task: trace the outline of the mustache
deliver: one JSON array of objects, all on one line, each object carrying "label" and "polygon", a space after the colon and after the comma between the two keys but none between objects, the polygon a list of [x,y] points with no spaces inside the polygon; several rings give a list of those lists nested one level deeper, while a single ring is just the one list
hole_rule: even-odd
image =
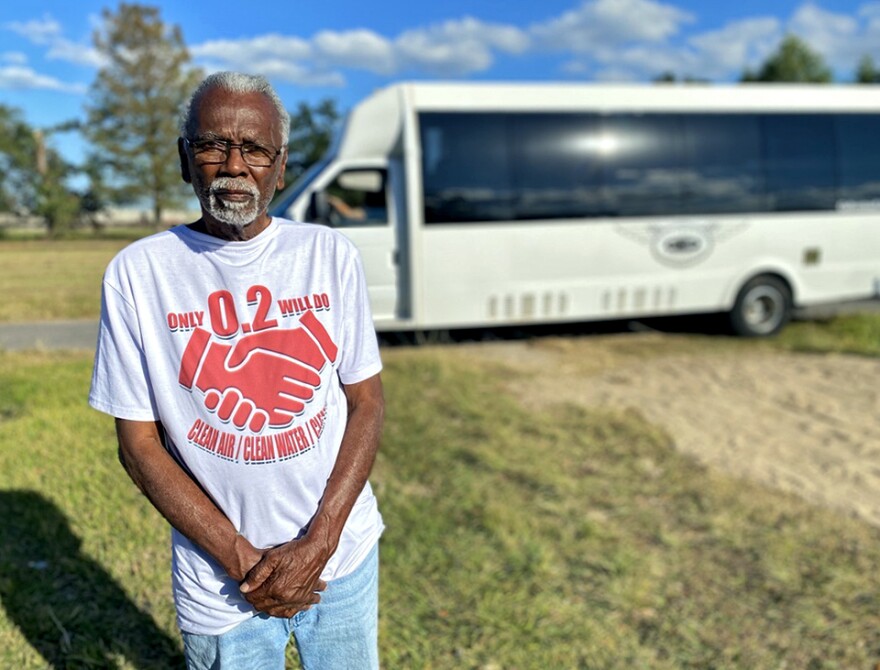
[{"label": "mustache", "polygon": [[242,178],[222,177],[215,178],[208,188],[209,193],[213,195],[222,190],[226,190],[245,191],[255,198],[259,198],[259,191],[257,187],[246,180]]}]

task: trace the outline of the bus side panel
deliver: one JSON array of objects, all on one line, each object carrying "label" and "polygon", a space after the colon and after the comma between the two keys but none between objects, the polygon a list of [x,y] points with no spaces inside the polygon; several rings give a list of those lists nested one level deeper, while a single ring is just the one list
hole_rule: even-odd
[{"label": "bus side panel", "polygon": [[[819,215],[776,217],[732,217],[725,220],[658,220],[541,222],[425,227],[422,232],[423,286],[424,303],[421,326],[436,327],[613,319],[672,314],[700,313],[729,310],[743,282],[760,273],[778,274],[790,284],[799,305],[836,299],[850,287],[853,298],[870,296],[878,273],[877,244],[870,244],[854,258],[853,249],[840,249],[844,238],[828,228],[842,225],[863,226],[865,222],[822,221]],[[876,242],[877,232],[865,236]]]}]

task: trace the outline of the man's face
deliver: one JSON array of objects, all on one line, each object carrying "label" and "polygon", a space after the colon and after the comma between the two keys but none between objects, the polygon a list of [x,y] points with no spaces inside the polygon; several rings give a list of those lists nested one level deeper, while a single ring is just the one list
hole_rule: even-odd
[{"label": "man's face", "polygon": [[277,188],[282,188],[286,157],[286,148],[267,167],[250,165],[238,147],[231,147],[223,162],[208,162],[203,158],[207,155],[196,148],[207,140],[226,141],[236,144],[249,143],[267,148],[273,155],[282,145],[282,136],[277,111],[268,98],[258,93],[237,94],[215,88],[208,91],[199,102],[196,112],[196,130],[189,146],[181,150],[182,171],[184,180],[192,183],[205,217],[242,230],[265,217],[265,212]]}]

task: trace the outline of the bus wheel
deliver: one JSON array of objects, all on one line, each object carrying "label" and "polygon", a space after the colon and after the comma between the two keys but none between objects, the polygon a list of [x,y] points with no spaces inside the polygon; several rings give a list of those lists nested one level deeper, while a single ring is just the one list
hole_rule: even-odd
[{"label": "bus wheel", "polygon": [[785,282],[774,276],[758,276],[747,282],[740,291],[733,308],[729,315],[731,325],[735,334],[746,337],[766,337],[777,333],[790,321],[792,310],[792,298],[791,291]]}]

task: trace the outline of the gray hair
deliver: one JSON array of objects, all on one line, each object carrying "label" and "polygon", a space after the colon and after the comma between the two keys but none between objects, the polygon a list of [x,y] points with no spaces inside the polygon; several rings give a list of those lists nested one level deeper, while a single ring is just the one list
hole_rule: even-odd
[{"label": "gray hair", "polygon": [[183,109],[180,121],[180,131],[183,137],[192,138],[195,131],[196,121],[194,113],[202,97],[211,89],[215,88],[234,93],[244,94],[249,93],[258,93],[266,96],[276,109],[281,124],[282,140],[282,146],[286,146],[289,138],[290,116],[276,92],[267,79],[260,75],[255,75],[226,71],[214,73],[205,78],[196,88]]}]

